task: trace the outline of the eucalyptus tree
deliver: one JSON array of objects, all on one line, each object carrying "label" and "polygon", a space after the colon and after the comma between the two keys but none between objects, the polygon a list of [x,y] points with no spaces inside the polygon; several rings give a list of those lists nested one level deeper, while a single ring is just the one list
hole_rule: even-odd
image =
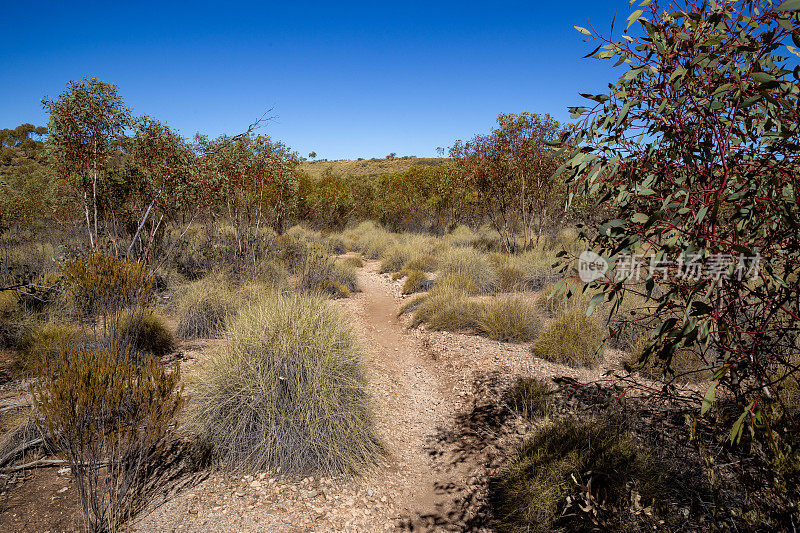
[{"label": "eucalyptus tree", "polygon": [[43,99],[42,104],[50,116],[48,124],[48,147],[54,163],[62,178],[69,180],[77,178],[77,187],[81,194],[90,247],[94,248],[98,241],[98,203],[99,181],[105,163],[118,145],[131,118],[131,113],[120,96],[117,87],[94,78],[85,78],[69,82],[66,90],[53,100]]},{"label": "eucalyptus tree", "polygon": [[[584,94],[590,105],[572,108],[573,118],[580,119],[575,148],[560,173],[601,199],[600,207],[613,206],[614,215],[605,220],[591,240],[595,250],[614,267],[589,286],[600,291],[589,309],[606,297],[618,306],[627,293],[638,292],[651,300],[633,320],[658,319],[642,354],[642,363],[655,360],[672,377],[676,354],[689,352],[697,359],[696,368],[712,373],[711,385],[697,405],[698,414],[713,415],[718,397],[737,404],[740,411],[729,419],[718,413],[734,444],[743,439],[752,456],[745,461],[767,465],[762,488],[770,496],[762,502],[775,513],[791,513],[800,471],[800,418],[796,396],[800,358],[800,230],[798,200],[800,189],[800,69],[797,58],[799,0],[791,0],[779,6],[769,1],[680,1],[667,3],[645,0],[634,7],[622,37],[605,36],[593,29],[577,28],[598,46],[589,56],[614,62],[624,70],[606,94]],[[622,266],[638,258],[646,261],[643,277],[619,276]],[[667,391],[676,391],[669,379]]]},{"label": "eucalyptus tree", "polygon": [[459,141],[449,150],[457,173],[463,178],[465,183],[478,194],[478,204],[494,226],[502,234],[506,248],[510,251],[516,248],[516,232],[521,229],[523,237],[522,248],[526,250],[537,243],[546,224],[556,221],[563,211],[565,186],[553,177],[555,171],[563,161],[559,156],[556,147],[561,141],[565,128],[551,116],[524,112],[519,114],[503,114],[498,117],[498,126],[489,135],[479,135],[467,141]]}]

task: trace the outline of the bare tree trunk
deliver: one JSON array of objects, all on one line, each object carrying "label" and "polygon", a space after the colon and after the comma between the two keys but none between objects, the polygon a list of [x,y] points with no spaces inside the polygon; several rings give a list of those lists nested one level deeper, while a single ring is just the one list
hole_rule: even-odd
[{"label": "bare tree trunk", "polygon": [[95,140],[94,145],[93,179],[92,183],[93,195],[93,202],[94,224],[94,242],[97,243],[99,235],[98,230],[98,221],[97,198],[97,178],[98,180],[97,172],[98,174],[97,165],[97,144]]},{"label": "bare tree trunk", "polygon": [[147,220],[154,205],[162,193],[163,189],[163,183],[157,194],[152,200],[147,209],[142,219],[139,224],[131,242],[127,250],[126,254],[126,258],[129,257],[136,242]]},{"label": "bare tree trunk", "polygon": [[90,247],[92,249],[94,249],[94,242],[90,218],[88,200],[88,193],[84,187],[84,209],[87,227],[87,231],[89,239]]}]

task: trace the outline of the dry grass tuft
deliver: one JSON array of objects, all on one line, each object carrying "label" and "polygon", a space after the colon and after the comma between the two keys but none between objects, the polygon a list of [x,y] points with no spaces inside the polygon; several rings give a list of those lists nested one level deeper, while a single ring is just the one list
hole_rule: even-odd
[{"label": "dry grass tuft", "polygon": [[[501,531],[515,532],[590,531],[593,524],[604,524],[600,529],[618,531],[644,530],[651,519],[640,513],[642,507],[658,504],[668,487],[669,475],[630,437],[620,434],[617,427],[603,420],[582,420],[566,418],[538,429],[520,448],[516,456],[502,473],[492,492],[492,499]],[[633,508],[631,497],[641,497],[641,507]]]},{"label": "dry grass tuft", "polygon": [[174,334],[161,317],[151,310],[145,309],[122,310],[114,319],[111,330],[112,337],[117,344],[122,347],[130,347],[133,351],[146,353],[157,357],[161,357],[174,351],[176,347],[176,342]]},{"label": "dry grass tuft", "polygon": [[508,403],[512,409],[524,417],[532,420],[537,417],[546,415],[550,413],[552,409],[552,392],[547,382],[538,378],[526,377],[521,377],[516,380],[514,384],[508,392]]},{"label": "dry grass tuft", "polygon": [[284,473],[353,473],[375,462],[381,446],[374,432],[360,354],[353,331],[343,316],[322,298],[302,295],[279,296],[275,294],[243,310],[227,329],[224,342],[207,366],[198,395],[198,421],[215,446],[221,463],[236,471],[258,471],[280,467]]},{"label": "dry grass tuft", "polygon": [[177,334],[181,339],[190,339],[208,337],[214,337],[221,333],[229,317],[235,313],[238,305],[237,297],[232,293],[223,279],[211,276],[190,284],[186,291],[179,299],[177,310],[178,319]]},{"label": "dry grass tuft", "polygon": [[525,342],[533,340],[540,325],[535,307],[528,300],[518,296],[504,296],[499,298],[484,302],[480,310],[477,326],[480,333],[494,340],[516,342]]},{"label": "dry grass tuft", "polygon": [[587,317],[585,312],[579,309],[572,309],[546,323],[532,347],[533,354],[537,357],[573,367],[584,367],[593,368],[597,366],[602,359],[602,353],[597,352],[604,338],[597,319],[593,317]]},{"label": "dry grass tuft", "polygon": [[487,293],[493,291],[497,285],[497,275],[491,262],[485,254],[471,248],[454,248],[444,253],[440,260],[440,275],[444,276],[451,275],[461,276],[470,281],[470,285],[474,286],[479,293]]},{"label": "dry grass tuft", "polygon": [[402,294],[406,295],[427,290],[429,286],[430,282],[422,271],[418,270],[411,270],[407,275],[402,290]]}]

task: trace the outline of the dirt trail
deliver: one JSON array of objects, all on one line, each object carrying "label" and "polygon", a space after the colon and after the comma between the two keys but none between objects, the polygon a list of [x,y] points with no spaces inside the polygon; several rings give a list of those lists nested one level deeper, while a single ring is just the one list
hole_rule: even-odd
[{"label": "dirt trail", "polygon": [[360,330],[367,357],[367,362],[379,432],[387,444],[389,454],[387,467],[403,478],[403,486],[399,488],[395,503],[401,516],[429,515],[437,512],[441,497],[435,490],[432,478],[433,459],[425,447],[452,410],[452,402],[448,398],[452,393],[446,377],[426,355],[419,339],[409,333],[397,315],[399,304],[396,287],[374,271],[378,264],[370,264],[360,272],[359,279],[362,292],[353,300],[356,320],[362,323]]}]

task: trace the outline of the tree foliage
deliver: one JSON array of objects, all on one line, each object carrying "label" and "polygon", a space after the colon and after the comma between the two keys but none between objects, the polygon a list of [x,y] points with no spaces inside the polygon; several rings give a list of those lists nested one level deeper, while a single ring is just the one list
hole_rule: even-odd
[{"label": "tree foliage", "polygon": [[[660,358],[669,370],[674,353],[689,348],[714,375],[701,411],[707,412],[718,398],[735,401],[741,411],[725,422],[735,443],[744,436],[752,454],[789,477],[769,476],[763,480],[767,492],[793,499],[800,450],[795,441],[800,421],[783,390],[797,379],[800,302],[800,227],[797,222],[800,151],[800,121],[797,52],[789,43],[799,31],[797,15],[766,1],[676,2],[667,5],[644,1],[630,16],[627,23],[641,28],[639,35],[625,33],[619,41],[579,27],[599,44],[591,57],[615,60],[625,71],[607,94],[583,95],[592,105],[571,109],[580,120],[576,148],[562,171],[587,193],[598,193],[602,205],[612,205],[615,214],[602,224],[593,239],[594,248],[617,267],[592,285],[618,304],[629,290],[654,298],[649,313],[662,321],[643,352],[643,359]],[[640,279],[620,279],[612,274],[637,254],[659,267]],[[789,500],[768,503],[786,511]],[[687,269],[690,264],[701,264],[693,273]]]},{"label": "tree foliage", "polygon": [[498,127],[487,135],[478,135],[468,141],[458,141],[449,151],[455,162],[457,174],[478,194],[479,206],[504,238],[507,249],[515,249],[515,230],[521,230],[523,234],[523,250],[533,246],[539,239],[545,226],[560,219],[565,199],[563,183],[552,178],[562,161],[553,145],[564,141],[564,127],[550,116],[524,112],[519,114],[503,114],[498,117]]}]

